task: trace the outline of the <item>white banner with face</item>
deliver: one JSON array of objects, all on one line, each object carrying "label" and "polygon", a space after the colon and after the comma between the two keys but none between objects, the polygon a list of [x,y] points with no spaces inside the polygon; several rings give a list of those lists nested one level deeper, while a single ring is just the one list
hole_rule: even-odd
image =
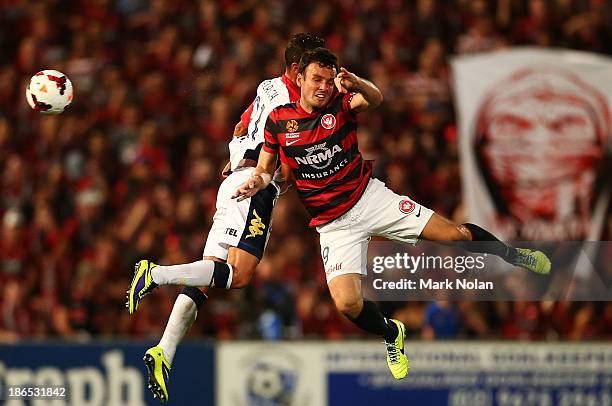
[{"label": "white banner with face", "polygon": [[452,62],[456,105],[459,127],[459,141],[464,200],[469,220],[491,230],[495,234],[507,240],[578,240],[599,238],[605,222],[609,191],[597,187],[603,175],[599,169],[605,156],[610,154],[611,137],[612,59],[594,54],[582,52],[532,48],[516,48],[499,52],[457,57]]}]

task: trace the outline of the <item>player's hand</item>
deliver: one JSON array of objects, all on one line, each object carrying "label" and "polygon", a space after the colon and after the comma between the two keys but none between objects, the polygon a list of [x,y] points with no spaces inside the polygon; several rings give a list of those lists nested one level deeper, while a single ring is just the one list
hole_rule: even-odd
[{"label": "player's hand", "polygon": [[346,93],[350,91],[356,91],[358,87],[360,82],[360,78],[356,75],[350,72],[341,66],[340,71],[334,79],[334,82],[337,88],[340,93]]},{"label": "player's hand", "polygon": [[252,175],[243,185],[238,188],[232,197],[232,199],[237,199],[239,202],[255,195],[264,185],[262,177],[258,175]]}]

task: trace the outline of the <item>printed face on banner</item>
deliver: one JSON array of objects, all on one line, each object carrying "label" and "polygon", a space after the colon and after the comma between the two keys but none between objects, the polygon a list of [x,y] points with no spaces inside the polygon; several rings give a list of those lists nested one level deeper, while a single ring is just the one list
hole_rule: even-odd
[{"label": "printed face on banner", "polygon": [[557,225],[561,232],[558,239],[584,239],[588,233],[593,206],[597,165],[602,158],[610,135],[610,121],[609,110],[605,96],[572,73],[556,69],[521,69],[494,87],[481,106],[477,119],[475,147],[478,164],[495,203],[498,215],[497,221],[513,228],[514,238],[533,238],[535,234],[527,229],[531,226],[550,229]]}]

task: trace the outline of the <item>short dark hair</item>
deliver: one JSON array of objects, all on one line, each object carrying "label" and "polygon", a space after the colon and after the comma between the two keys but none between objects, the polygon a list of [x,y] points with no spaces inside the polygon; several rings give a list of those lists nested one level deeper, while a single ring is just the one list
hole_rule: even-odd
[{"label": "short dark hair", "polygon": [[285,50],[285,63],[288,68],[294,63],[299,63],[304,52],[316,48],[325,46],[325,40],[322,38],[310,33],[299,33],[292,36]]},{"label": "short dark hair", "polygon": [[339,69],[337,57],[327,48],[320,47],[312,50],[307,51],[303,54],[299,65],[298,72],[303,75],[305,74],[305,71],[308,65],[312,63],[318,63],[322,67],[331,68],[335,68],[337,73]]}]

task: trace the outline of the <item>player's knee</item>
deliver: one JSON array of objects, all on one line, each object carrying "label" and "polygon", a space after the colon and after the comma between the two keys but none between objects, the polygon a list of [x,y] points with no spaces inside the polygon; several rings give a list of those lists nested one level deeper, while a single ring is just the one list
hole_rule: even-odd
[{"label": "player's knee", "polygon": [[354,318],[358,316],[363,306],[363,302],[362,298],[345,296],[338,298],[334,298],[334,302],[336,307],[339,312],[350,318]]},{"label": "player's knee", "polygon": [[231,289],[240,289],[246,287],[250,282],[254,273],[254,269],[249,269],[241,267],[234,267],[233,272],[231,285]]},{"label": "player's knee", "polygon": [[470,231],[469,230],[465,225],[461,224],[457,224],[456,226],[457,238],[458,241],[468,241],[472,240],[472,236]]},{"label": "player's knee", "polygon": [[447,235],[445,239],[449,241],[467,241],[471,240],[471,235],[468,229],[462,224],[457,224],[453,223],[448,226],[446,233]]}]

